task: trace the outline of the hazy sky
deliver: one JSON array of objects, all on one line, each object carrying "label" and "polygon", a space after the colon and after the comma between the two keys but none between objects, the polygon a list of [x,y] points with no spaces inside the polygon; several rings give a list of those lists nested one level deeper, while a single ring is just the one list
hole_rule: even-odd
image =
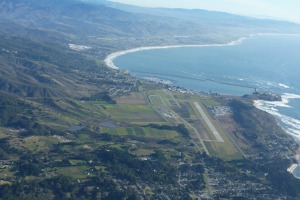
[{"label": "hazy sky", "polygon": [[227,12],[251,16],[262,17],[266,17],[280,19],[284,19],[300,23],[300,0],[110,0],[112,1],[142,6],[155,7],[161,7],[184,8],[195,8]]}]

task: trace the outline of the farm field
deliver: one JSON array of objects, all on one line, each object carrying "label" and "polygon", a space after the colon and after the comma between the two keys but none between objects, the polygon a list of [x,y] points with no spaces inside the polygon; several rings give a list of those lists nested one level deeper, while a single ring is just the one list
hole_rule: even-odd
[{"label": "farm field", "polygon": [[179,134],[174,131],[166,130],[160,130],[152,128],[136,127],[122,127],[118,128],[102,128],[103,132],[106,132],[115,135],[130,135],[148,138],[153,139],[157,138],[162,139],[178,140],[180,139]]},{"label": "farm field", "polygon": [[155,123],[163,121],[163,120],[150,106],[138,105],[107,105],[106,107],[107,111],[113,120],[119,121],[122,122],[133,123],[131,124],[142,122],[151,123]]},{"label": "farm field", "polygon": [[129,95],[123,96],[116,98],[117,104],[124,105],[147,105],[147,101],[144,95],[142,94],[144,93],[138,92],[133,92]]}]

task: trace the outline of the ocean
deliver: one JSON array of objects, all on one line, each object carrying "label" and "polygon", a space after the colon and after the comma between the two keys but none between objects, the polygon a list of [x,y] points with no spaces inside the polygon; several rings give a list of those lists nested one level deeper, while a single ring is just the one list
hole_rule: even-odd
[{"label": "ocean", "polygon": [[[268,112],[276,117],[285,131],[292,136],[300,143],[300,35],[258,35],[256,36],[251,36],[232,45],[185,47],[156,49],[142,50],[121,55],[113,59],[113,64],[122,70],[127,70],[134,76],[141,78],[155,78],[169,81],[174,85],[183,87],[197,91],[210,92],[222,94],[239,95],[250,94],[256,89],[260,91],[275,93],[282,95],[283,102],[276,102],[256,101],[254,105],[258,108]],[[294,171],[299,173],[296,175],[300,176],[300,168]]]}]

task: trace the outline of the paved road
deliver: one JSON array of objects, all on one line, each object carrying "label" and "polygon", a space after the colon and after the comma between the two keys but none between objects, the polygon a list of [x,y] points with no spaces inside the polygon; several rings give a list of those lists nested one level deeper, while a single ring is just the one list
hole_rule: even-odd
[{"label": "paved road", "polygon": [[210,129],[214,135],[216,137],[217,141],[221,142],[225,142],[224,141],[217,130],[216,129],[206,114],[201,107],[198,102],[194,102],[194,104],[201,115]]}]

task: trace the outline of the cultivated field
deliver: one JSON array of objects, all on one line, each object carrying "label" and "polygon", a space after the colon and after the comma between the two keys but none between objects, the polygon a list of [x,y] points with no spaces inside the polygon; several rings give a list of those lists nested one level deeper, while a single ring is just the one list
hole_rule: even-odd
[{"label": "cultivated field", "polygon": [[107,111],[112,118],[113,119],[122,122],[132,123],[132,124],[141,122],[150,123],[155,123],[163,121],[163,120],[150,106],[138,105],[107,105],[106,107]]}]

